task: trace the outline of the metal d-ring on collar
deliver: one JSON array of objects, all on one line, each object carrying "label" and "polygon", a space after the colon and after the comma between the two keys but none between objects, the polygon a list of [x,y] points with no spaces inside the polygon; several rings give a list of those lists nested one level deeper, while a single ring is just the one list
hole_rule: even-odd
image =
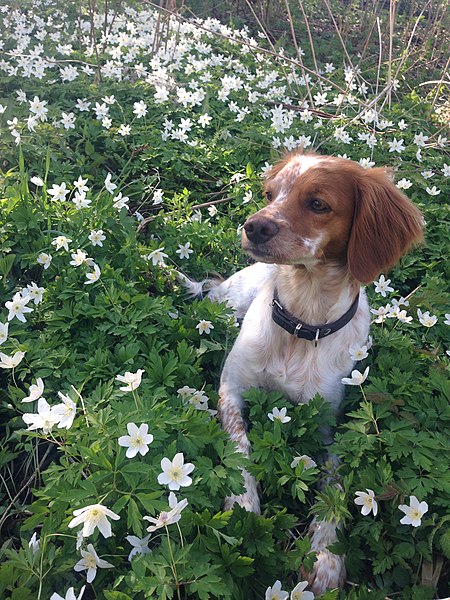
[{"label": "metal d-ring on collar", "polygon": [[314,341],[317,346],[318,340],[334,333],[344,327],[353,317],[357,311],[359,300],[359,293],[347,312],[337,320],[333,322],[319,325],[310,325],[292,315],[280,304],[277,289],[274,289],[274,297],[272,301],[272,318],[274,322],[291,334],[300,339],[305,339],[309,341]]}]

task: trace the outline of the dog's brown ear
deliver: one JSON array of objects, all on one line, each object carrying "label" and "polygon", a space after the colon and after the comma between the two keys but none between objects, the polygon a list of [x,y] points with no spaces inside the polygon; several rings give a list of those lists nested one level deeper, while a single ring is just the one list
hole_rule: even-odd
[{"label": "dog's brown ear", "polygon": [[382,272],[386,272],[397,263],[401,256],[407,252],[413,245],[423,241],[423,231],[424,221],[420,211],[395,185],[390,179],[386,170],[382,168],[374,168],[359,174],[357,186],[358,190],[353,224],[348,247],[348,265],[351,273],[360,283],[370,283]]}]

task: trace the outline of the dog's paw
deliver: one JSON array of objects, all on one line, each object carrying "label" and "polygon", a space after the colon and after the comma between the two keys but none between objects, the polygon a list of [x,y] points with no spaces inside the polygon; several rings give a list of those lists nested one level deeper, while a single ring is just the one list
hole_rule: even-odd
[{"label": "dog's paw", "polygon": [[315,595],[319,595],[331,589],[342,588],[345,582],[345,564],[343,556],[335,555],[328,550],[324,550],[317,553],[317,559],[311,571],[300,570],[300,575],[304,580],[308,581],[308,587]]},{"label": "dog's paw", "polygon": [[224,505],[224,510],[231,510],[234,504],[238,504],[250,513],[261,514],[259,495],[258,494],[258,486],[255,478],[245,471],[243,473],[244,479],[244,483],[246,490],[243,494],[237,496],[233,495],[225,498]]}]

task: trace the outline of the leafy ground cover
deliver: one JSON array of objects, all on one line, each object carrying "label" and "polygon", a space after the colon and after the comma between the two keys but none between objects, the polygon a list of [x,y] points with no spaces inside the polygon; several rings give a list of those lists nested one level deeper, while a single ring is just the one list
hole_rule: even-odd
[{"label": "leafy ground cover", "polygon": [[[322,63],[316,71],[271,46],[267,39],[210,19],[191,21],[129,6],[106,14],[46,0],[21,9],[8,4],[1,7],[1,163],[0,356],[2,441],[0,455],[1,533],[0,596],[17,600],[80,597],[113,600],[152,598],[282,598],[275,581],[291,593],[297,583],[299,566],[307,568],[315,560],[306,534],[312,507],[325,518],[339,517],[345,525],[333,551],[347,554],[348,582],[345,592],[328,592],[326,598],[434,598],[448,595],[450,540],[449,520],[448,431],[449,422],[448,187],[450,164],[443,113],[433,110],[400,68],[392,80],[384,69],[362,69],[344,61]],[[188,300],[174,275],[175,268],[198,280],[215,271],[227,276],[248,262],[239,249],[238,227],[261,205],[260,176],[281,151],[297,148],[347,156],[367,167],[389,164],[397,182],[424,212],[427,243],[405,258],[393,272],[367,288],[373,308],[372,340],[356,352],[367,380],[350,388],[335,436],[335,450],[343,462],[334,476],[342,486],[316,491],[324,470],[313,461],[321,452],[319,426],[331,417],[319,396],[305,406],[291,406],[281,395],[252,390],[247,393],[253,466],[246,465],[218,424],[215,411],[220,366],[238,330],[230,308],[203,300]],[[242,490],[241,466],[249,468],[261,482],[263,515],[256,516],[239,509],[222,513],[222,498]],[[268,417],[284,407],[291,420]]]}]

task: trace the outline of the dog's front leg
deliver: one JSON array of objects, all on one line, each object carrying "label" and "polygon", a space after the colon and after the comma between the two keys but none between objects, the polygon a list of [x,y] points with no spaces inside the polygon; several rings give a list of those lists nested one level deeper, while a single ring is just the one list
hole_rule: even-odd
[{"label": "dog's front leg", "polygon": [[[227,376],[227,370],[225,365],[221,381],[221,385],[219,391],[219,415],[223,428],[230,436],[231,440],[237,443],[237,449],[249,458],[251,448],[246,432],[246,425],[243,418],[242,411],[244,403],[242,397],[242,393],[244,388],[228,381]],[[230,510],[235,503],[237,503],[248,511],[260,514],[260,505],[256,479],[251,475],[247,471],[243,470],[244,483],[246,490],[244,493],[238,496],[233,495],[225,499],[224,506],[225,510]]]},{"label": "dog's front leg", "polygon": [[[341,555],[336,555],[327,548],[337,541],[337,529],[343,525],[335,521],[320,520],[315,516],[309,528],[309,533],[311,540],[311,547],[312,551],[316,552],[317,558],[312,570],[308,572],[301,570],[301,577],[309,582],[309,588],[317,595],[322,594],[327,590],[344,587],[346,573],[345,566],[345,557]],[[324,463],[329,475],[323,482],[321,487],[328,485],[334,485],[341,489],[340,484],[332,480],[333,473],[338,467],[340,462],[337,456],[326,451],[324,458]],[[325,443],[328,443],[331,438],[331,432],[324,428],[323,435]]]}]

